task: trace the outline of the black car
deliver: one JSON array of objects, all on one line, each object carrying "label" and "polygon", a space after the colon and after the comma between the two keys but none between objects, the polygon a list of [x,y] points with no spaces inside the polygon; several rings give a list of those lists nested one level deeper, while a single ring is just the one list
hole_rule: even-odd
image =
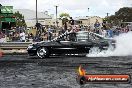
[{"label": "black car", "polygon": [[67,32],[50,41],[45,41],[38,43],[29,45],[27,49],[29,55],[32,56],[36,55],[41,58],[49,57],[51,55],[56,55],[60,54],[58,55],[67,54],[84,54],[89,53],[90,49],[90,48],[94,47],[98,47],[99,50],[102,50],[107,49],[110,45],[115,46],[115,41],[113,39],[109,39],[105,38],[98,34],[86,31],[81,31],[79,32],[74,33],[74,32],[69,33]]}]

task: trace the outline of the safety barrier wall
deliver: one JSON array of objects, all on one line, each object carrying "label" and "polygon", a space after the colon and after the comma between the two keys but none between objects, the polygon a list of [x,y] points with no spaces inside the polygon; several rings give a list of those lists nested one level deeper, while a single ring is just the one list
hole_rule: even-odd
[{"label": "safety barrier wall", "polygon": [[11,53],[27,53],[27,48],[29,44],[32,44],[32,42],[7,42],[5,43],[0,43],[0,52],[2,52],[6,54]]},{"label": "safety barrier wall", "polygon": [[19,49],[27,49],[28,45],[33,43],[29,42],[8,42],[6,43],[0,43],[0,49],[2,50],[6,50]]}]

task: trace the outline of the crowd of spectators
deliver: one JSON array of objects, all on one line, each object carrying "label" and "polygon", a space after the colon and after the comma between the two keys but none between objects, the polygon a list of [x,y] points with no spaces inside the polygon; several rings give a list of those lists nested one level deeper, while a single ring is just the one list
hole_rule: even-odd
[{"label": "crowd of spectators", "polygon": [[36,27],[28,28],[23,28],[20,27],[16,28],[11,29],[13,30],[8,30],[8,32],[6,31],[7,32],[0,31],[0,42],[38,42],[43,41],[50,40],[56,35],[53,35],[54,29],[51,27],[45,28],[45,27],[41,29],[39,28],[38,30]]},{"label": "crowd of spectators", "polygon": [[119,26],[121,27],[118,26],[108,27],[104,25],[104,26],[99,29],[94,29],[94,33],[95,32],[105,37],[113,38],[114,36],[118,36],[123,33],[128,33],[126,32],[132,31],[132,28],[130,28],[127,26],[123,27]]},{"label": "crowd of spectators", "polygon": [[39,28],[33,27],[29,29],[30,28],[24,28],[18,27],[11,30],[13,31],[6,33],[2,33],[4,32],[0,31],[0,42],[37,42],[51,40],[59,35],[60,35],[66,32],[67,31],[72,30],[74,32],[83,31],[87,31],[94,32],[103,36],[106,37],[113,38],[111,37],[117,36],[122,33],[127,33],[128,31],[132,31],[132,29],[130,27],[126,26],[114,26],[110,27],[106,25],[102,25],[97,21],[94,26],[94,28],[87,27],[83,26],[75,25],[70,25],[69,27],[65,27],[65,25],[62,27],[58,27],[58,29],[54,29],[56,28],[50,26],[48,27],[41,27]]}]

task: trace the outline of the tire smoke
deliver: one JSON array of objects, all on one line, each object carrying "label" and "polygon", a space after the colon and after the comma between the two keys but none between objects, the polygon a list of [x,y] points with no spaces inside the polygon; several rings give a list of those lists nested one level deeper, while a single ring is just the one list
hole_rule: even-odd
[{"label": "tire smoke", "polygon": [[119,35],[119,36],[114,37],[114,38],[116,41],[116,47],[113,51],[110,46],[108,49],[109,50],[104,50],[100,52],[96,52],[96,49],[93,49],[92,47],[91,51],[93,51],[88,54],[87,53],[87,57],[102,57],[117,56],[131,56],[132,54],[132,32],[127,32],[129,33],[124,33]]}]

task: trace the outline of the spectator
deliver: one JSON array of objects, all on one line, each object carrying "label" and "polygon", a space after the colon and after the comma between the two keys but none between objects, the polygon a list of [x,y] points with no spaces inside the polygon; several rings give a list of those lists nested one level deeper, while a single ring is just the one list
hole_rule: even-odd
[{"label": "spectator", "polygon": [[120,32],[119,28],[117,28],[113,31],[114,35],[118,36]]},{"label": "spectator", "polygon": [[65,33],[65,28],[62,28],[62,34]]},{"label": "spectator", "polygon": [[95,29],[97,34],[99,34],[100,24],[96,18],[96,21],[94,25]]},{"label": "spectator", "polygon": [[44,33],[43,41],[46,41],[47,39],[47,35],[48,37],[47,33]]},{"label": "spectator", "polygon": [[70,17],[69,23],[72,28],[73,28],[74,25],[74,21],[72,17]]},{"label": "spectator", "polygon": [[20,40],[21,42],[25,42],[25,40],[26,40],[24,31],[22,31],[24,32],[20,31]]},{"label": "spectator", "polygon": [[110,29],[106,32],[108,33],[108,37],[111,38],[113,37],[113,30]]},{"label": "spectator", "polygon": [[74,21],[71,16],[69,22],[71,25],[74,25]]},{"label": "spectator", "polygon": [[32,42],[34,38],[34,36],[31,32],[28,36],[29,41]]},{"label": "spectator", "polygon": [[0,39],[5,37],[4,36],[4,35],[1,31],[0,33]]},{"label": "spectator", "polygon": [[0,42],[6,42],[6,40],[5,36],[1,31],[0,33]]},{"label": "spectator", "polygon": [[52,29],[49,27],[47,31],[48,31],[48,35],[47,40],[51,40],[52,38]]},{"label": "spectator", "polygon": [[65,22],[64,25],[64,30],[67,30],[67,22]]},{"label": "spectator", "polygon": [[19,33],[15,32],[13,34],[12,32],[10,36],[12,36],[12,41],[18,41],[19,39]]},{"label": "spectator", "polygon": [[52,32],[51,33],[49,30],[48,35],[47,39],[48,38],[47,40],[51,40],[52,38]]},{"label": "spectator", "polygon": [[107,31],[106,30],[102,30],[102,35],[103,37],[107,37]]}]

